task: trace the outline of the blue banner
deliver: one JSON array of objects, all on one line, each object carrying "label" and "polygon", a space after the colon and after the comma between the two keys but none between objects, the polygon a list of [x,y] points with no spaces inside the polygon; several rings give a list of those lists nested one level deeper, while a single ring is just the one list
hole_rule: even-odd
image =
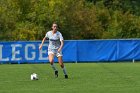
[{"label": "blue banner", "polygon": [[[66,62],[85,62],[89,61],[91,62],[110,61],[125,61],[140,60],[140,40],[67,40],[64,42],[63,53],[63,60]],[[47,51],[48,46],[48,42],[45,42],[41,50],[38,49],[40,44],[41,44],[41,41],[30,41],[19,41],[17,42],[0,42],[0,63],[32,63],[49,62],[48,59],[48,49]],[[57,58],[55,58],[56,63],[57,62]]]},{"label": "blue banner", "polygon": [[18,63],[17,62],[21,63],[28,62],[44,62],[48,61],[48,57],[47,52],[48,42],[45,43],[42,49],[43,50],[39,50],[38,48],[41,42],[24,42],[20,41],[18,42],[1,42],[0,45],[0,62],[7,62],[16,63],[14,62]]}]

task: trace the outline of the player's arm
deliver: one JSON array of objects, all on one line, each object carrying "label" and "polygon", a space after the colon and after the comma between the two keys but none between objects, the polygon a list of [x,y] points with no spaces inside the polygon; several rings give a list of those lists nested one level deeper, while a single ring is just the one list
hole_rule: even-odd
[{"label": "player's arm", "polygon": [[60,47],[59,47],[58,51],[59,53],[62,49],[64,44],[64,40],[62,35],[63,34],[59,33],[60,43]]},{"label": "player's arm", "polygon": [[39,50],[41,50],[44,43],[46,39],[46,37],[44,37],[40,46],[39,45]]},{"label": "player's arm", "polygon": [[60,42],[61,44],[58,50],[59,53],[62,49],[64,44],[64,41],[62,39]]}]

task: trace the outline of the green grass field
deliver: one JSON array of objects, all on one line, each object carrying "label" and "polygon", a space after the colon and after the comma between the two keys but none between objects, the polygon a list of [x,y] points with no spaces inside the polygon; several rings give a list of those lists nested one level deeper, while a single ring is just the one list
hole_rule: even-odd
[{"label": "green grass field", "polygon": [[[57,63],[56,64],[57,69],[58,67],[59,73],[59,77],[55,79],[53,71],[49,64],[4,64],[0,65],[0,93],[140,93],[140,63],[76,63],[65,63],[66,68],[69,75],[69,79],[65,79],[63,75],[62,71]],[[37,81],[31,81],[30,78],[30,74],[34,72],[39,75],[39,80]]]}]

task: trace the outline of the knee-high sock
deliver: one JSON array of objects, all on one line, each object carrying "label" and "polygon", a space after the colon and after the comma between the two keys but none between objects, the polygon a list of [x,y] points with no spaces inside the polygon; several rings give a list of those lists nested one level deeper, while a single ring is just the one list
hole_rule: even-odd
[{"label": "knee-high sock", "polygon": [[62,68],[64,75],[67,75],[67,72],[65,67]]},{"label": "knee-high sock", "polygon": [[52,69],[55,71],[57,71],[57,70],[54,64],[51,64]]}]

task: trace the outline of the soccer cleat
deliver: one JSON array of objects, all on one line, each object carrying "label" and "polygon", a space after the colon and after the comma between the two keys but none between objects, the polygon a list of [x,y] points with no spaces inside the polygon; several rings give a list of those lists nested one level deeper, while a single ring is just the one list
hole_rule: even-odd
[{"label": "soccer cleat", "polygon": [[65,75],[65,79],[68,79],[68,75]]},{"label": "soccer cleat", "polygon": [[58,75],[58,71],[55,71],[55,76],[57,79]]}]

